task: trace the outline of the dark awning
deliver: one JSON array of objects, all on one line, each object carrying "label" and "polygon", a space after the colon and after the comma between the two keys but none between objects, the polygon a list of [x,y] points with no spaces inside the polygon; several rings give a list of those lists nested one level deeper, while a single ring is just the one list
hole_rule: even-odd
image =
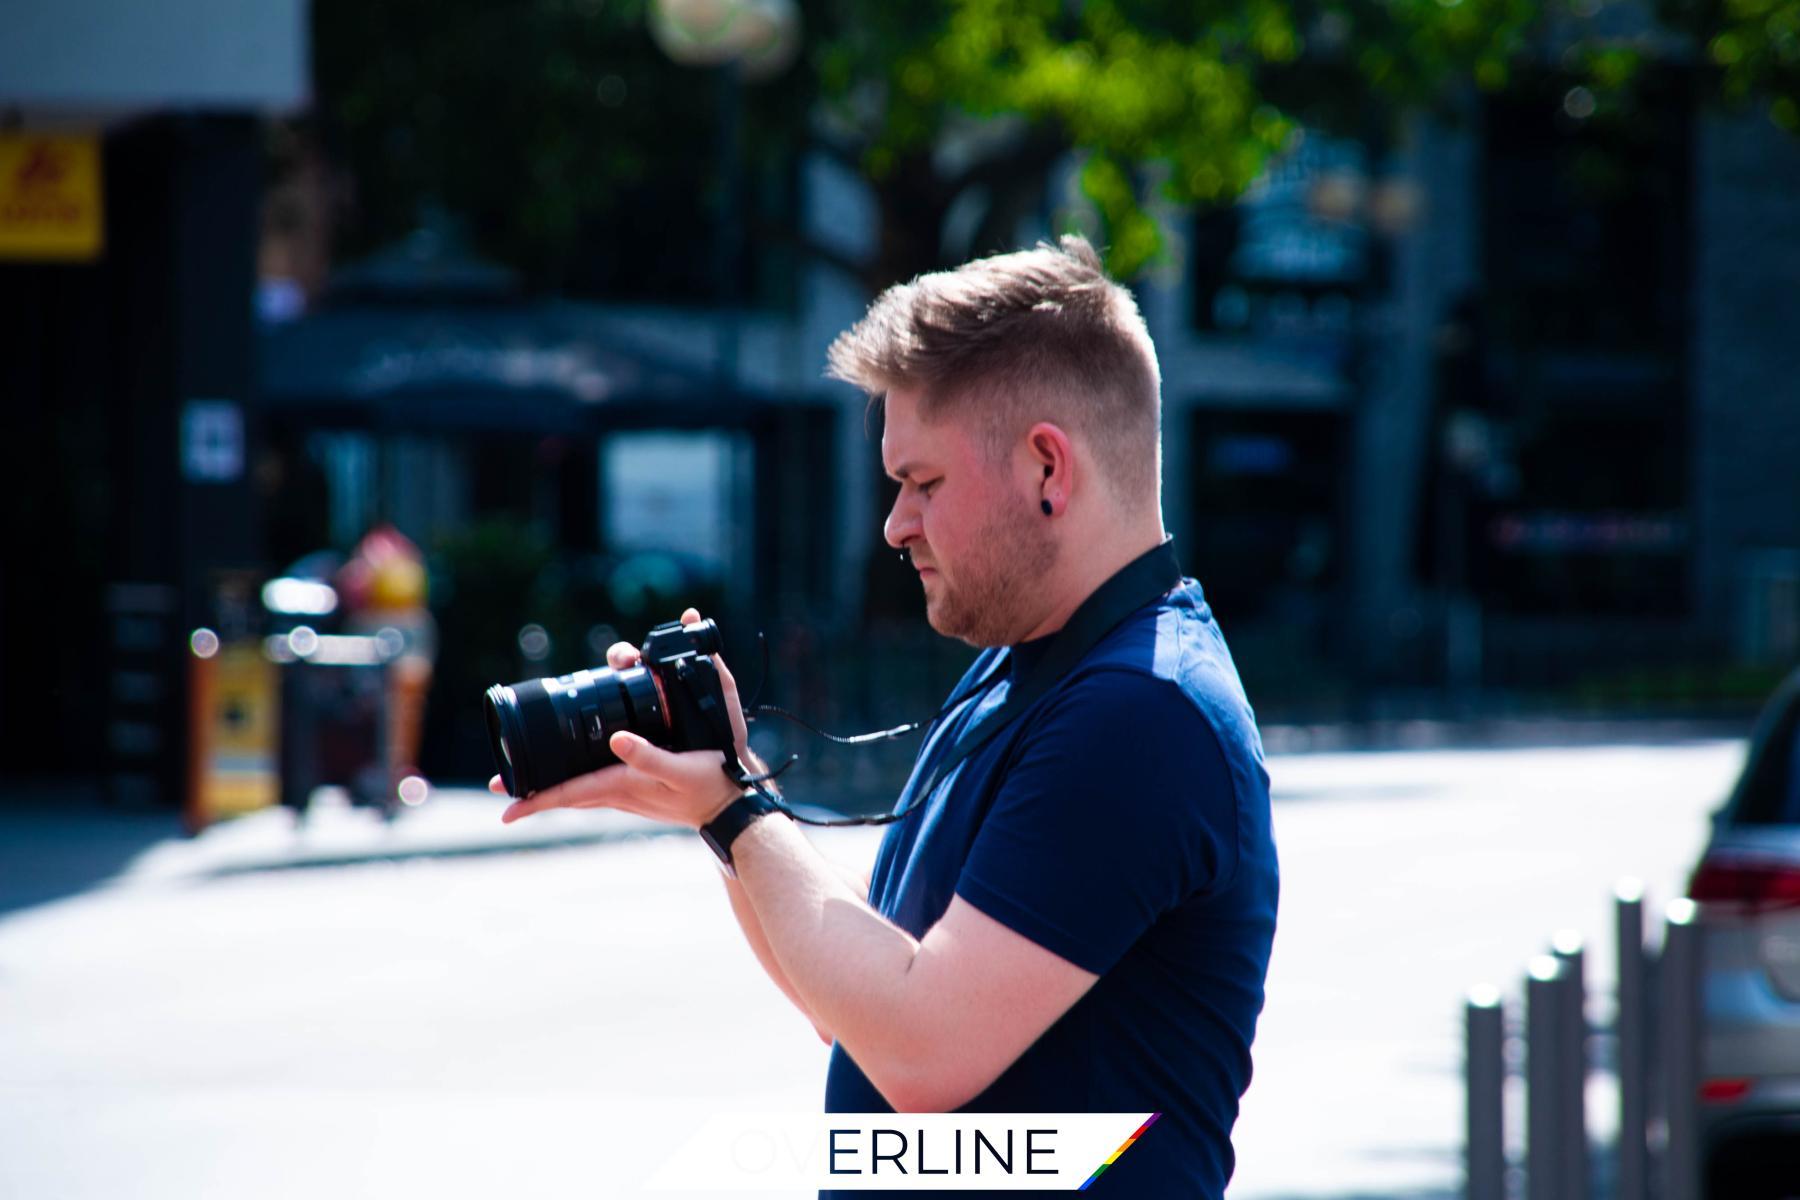
[{"label": "dark awning", "polygon": [[563,302],[418,306],[368,304],[321,310],[298,320],[265,329],[261,339],[261,406],[269,415],[315,425],[407,431],[588,432],[628,425],[738,424],[774,399],[731,389],[709,373],[622,346],[607,336],[594,308]]}]

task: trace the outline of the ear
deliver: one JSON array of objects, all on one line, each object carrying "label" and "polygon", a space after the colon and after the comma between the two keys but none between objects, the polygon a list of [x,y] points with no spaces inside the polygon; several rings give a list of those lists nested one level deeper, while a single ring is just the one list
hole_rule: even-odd
[{"label": "ear", "polygon": [[1073,488],[1075,459],[1071,439],[1061,427],[1051,422],[1039,422],[1029,429],[1024,440],[1024,450],[1033,475],[1032,484],[1039,492],[1039,502],[1050,505],[1050,514],[1061,513],[1066,506]]}]

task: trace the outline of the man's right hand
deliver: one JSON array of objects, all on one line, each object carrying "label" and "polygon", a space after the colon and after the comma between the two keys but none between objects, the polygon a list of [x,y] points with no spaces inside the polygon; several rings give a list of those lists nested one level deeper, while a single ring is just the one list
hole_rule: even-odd
[{"label": "man's right hand", "polygon": [[[711,656],[718,673],[727,704],[738,760],[753,771],[761,772],[767,769],[750,752],[747,740],[747,725],[735,681],[721,654]],[[640,648],[622,640],[611,645],[606,652],[607,666],[615,670],[625,670],[639,665],[641,654]],[[697,609],[690,607],[681,614],[680,621],[683,625],[691,625],[703,620]]]}]

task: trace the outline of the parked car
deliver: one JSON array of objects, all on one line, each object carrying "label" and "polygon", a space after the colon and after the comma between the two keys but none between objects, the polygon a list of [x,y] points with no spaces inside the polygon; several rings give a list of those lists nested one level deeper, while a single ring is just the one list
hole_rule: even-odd
[{"label": "parked car", "polygon": [[1800,1197],[1800,673],[1797,669],[1776,692],[1759,718],[1741,776],[1714,818],[1713,834],[1690,880],[1689,897],[1700,903],[1702,1029],[1700,1051],[1700,1139],[1706,1194],[1711,1200],[1793,1200]]}]

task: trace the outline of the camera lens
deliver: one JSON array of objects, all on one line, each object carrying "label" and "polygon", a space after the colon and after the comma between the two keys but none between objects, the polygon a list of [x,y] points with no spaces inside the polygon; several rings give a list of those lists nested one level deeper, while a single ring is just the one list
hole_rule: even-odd
[{"label": "camera lens", "polygon": [[611,734],[625,728],[658,745],[668,745],[668,723],[654,678],[646,668],[638,667],[620,671],[604,667],[563,676],[489,687],[483,700],[491,745],[506,791],[519,798],[617,762],[608,744]]}]

